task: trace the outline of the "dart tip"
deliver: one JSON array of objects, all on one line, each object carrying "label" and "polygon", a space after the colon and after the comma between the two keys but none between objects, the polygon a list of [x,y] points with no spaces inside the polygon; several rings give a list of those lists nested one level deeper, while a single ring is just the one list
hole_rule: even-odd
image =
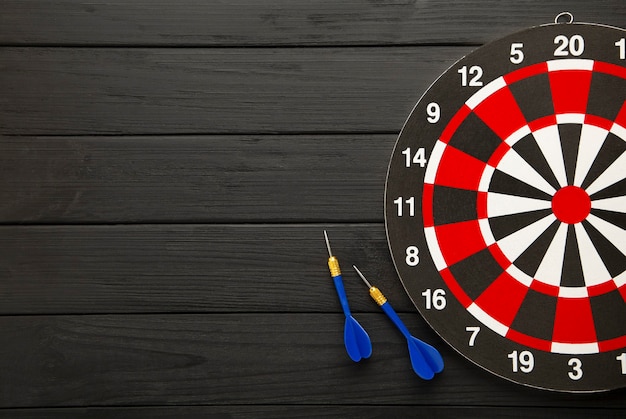
[{"label": "dart tip", "polygon": [[373,288],[372,286],[367,280],[358,268],[354,265],[352,265],[354,269],[360,277],[364,282],[370,289]]},{"label": "dart tip", "polygon": [[328,236],[326,230],[323,230],[324,234],[325,240],[329,255],[329,257],[332,257],[332,253],[330,245]]}]

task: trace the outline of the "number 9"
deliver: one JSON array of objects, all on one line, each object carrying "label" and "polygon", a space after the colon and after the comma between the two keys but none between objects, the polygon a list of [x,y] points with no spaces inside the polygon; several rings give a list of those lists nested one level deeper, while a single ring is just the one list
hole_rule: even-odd
[{"label": "number 9", "polygon": [[436,102],[432,102],[427,105],[427,109],[426,109],[428,116],[427,121],[433,124],[439,121],[441,115],[440,114],[440,107]]}]

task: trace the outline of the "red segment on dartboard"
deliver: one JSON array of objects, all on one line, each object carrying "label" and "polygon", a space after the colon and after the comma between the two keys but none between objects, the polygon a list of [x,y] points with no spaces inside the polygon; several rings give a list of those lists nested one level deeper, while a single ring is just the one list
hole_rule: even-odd
[{"label": "red segment on dartboard", "polygon": [[591,125],[602,128],[608,131],[612,128],[613,123],[614,122],[607,119],[593,115],[586,114],[584,119],[584,123],[588,125]]},{"label": "red segment on dartboard", "polygon": [[471,220],[455,223],[447,224],[435,227],[435,231],[440,250],[448,267],[486,248],[486,245],[481,233],[478,220]]},{"label": "red segment on dartboard", "polygon": [[497,243],[492,243],[488,248],[495,261],[499,264],[502,269],[505,270],[511,266],[512,262],[508,258],[502,251]]},{"label": "red segment on dartboard", "polygon": [[435,184],[438,185],[474,191],[478,189],[481,177],[485,167],[485,163],[468,154],[465,153],[451,146],[447,146],[441,158],[435,178]]},{"label": "red segment on dartboard", "polygon": [[460,125],[471,112],[471,109],[467,105],[463,105],[451,119],[444,129],[439,139],[441,141],[447,144]]},{"label": "red segment on dartboard", "polygon": [[553,126],[557,125],[557,120],[555,115],[547,115],[549,116],[542,117],[533,121],[529,122],[529,127],[532,132],[535,132],[541,129],[545,128],[549,126]]},{"label": "red segment on dartboard", "polygon": [[474,301],[480,308],[502,324],[509,326],[515,317],[529,289],[507,273],[503,272],[498,278],[492,282],[489,287]]},{"label": "red segment on dartboard", "polygon": [[617,65],[600,61],[594,61],[593,70],[595,72],[606,73],[618,77],[626,79],[626,68],[622,66]]},{"label": "red segment on dartboard", "polygon": [[479,220],[482,219],[487,219],[488,217],[487,203],[488,193],[486,192],[478,192],[477,195],[477,201],[476,199],[477,207],[477,217]]},{"label": "red segment on dartboard", "polygon": [[598,342],[599,350],[601,352],[611,351],[626,348],[626,336],[621,337]]},{"label": "red segment on dartboard", "polygon": [[505,86],[492,94],[484,100],[474,109],[474,113],[498,135],[503,141],[516,131],[526,125],[526,120],[509,88]]},{"label": "red segment on dartboard", "polygon": [[567,343],[589,343],[596,342],[597,340],[592,311],[589,298],[559,298],[557,302],[554,325],[553,336],[552,338],[554,342]]},{"label": "red segment on dartboard", "polygon": [[620,110],[614,122],[621,126],[626,128],[626,101],[625,101]]},{"label": "red segment on dartboard", "polygon": [[433,205],[434,185],[425,183],[422,196],[422,211],[423,217],[424,227],[430,227],[434,226]]},{"label": "red segment on dartboard", "polygon": [[600,284],[589,286],[587,288],[588,294],[590,297],[597,296],[609,293],[614,291],[617,289],[616,285],[614,281],[606,281]]},{"label": "red segment on dartboard", "polygon": [[554,285],[547,284],[537,280],[533,280],[530,286],[531,289],[538,292],[549,296],[558,297],[559,293],[559,287]]},{"label": "red segment on dartboard", "polygon": [[550,352],[552,346],[552,342],[542,339],[533,337],[519,332],[513,329],[509,329],[506,335],[506,338],[515,342],[529,347],[538,349],[546,352]]},{"label": "red segment on dartboard", "polygon": [[555,114],[575,113],[584,114],[586,110],[592,75],[592,71],[578,70],[561,70],[549,72],[549,77],[553,103]]},{"label": "red segment on dartboard", "polygon": [[441,276],[448,287],[453,294],[456,298],[463,306],[465,308],[469,307],[472,303],[472,300],[461,287],[456,280],[448,268],[446,268],[439,272]]},{"label": "red segment on dartboard", "polygon": [[626,285],[622,285],[618,290],[619,290],[620,294],[622,297],[625,303],[626,303]]},{"label": "red segment on dartboard", "polygon": [[540,63],[521,68],[508,74],[503,77],[507,85],[514,83],[523,79],[537,75],[548,71],[548,66],[546,62],[542,62]]}]

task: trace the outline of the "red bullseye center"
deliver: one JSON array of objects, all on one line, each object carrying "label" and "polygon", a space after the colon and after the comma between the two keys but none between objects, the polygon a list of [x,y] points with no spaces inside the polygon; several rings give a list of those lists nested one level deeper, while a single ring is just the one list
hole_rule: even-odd
[{"label": "red bullseye center", "polygon": [[579,187],[575,186],[566,186],[557,191],[553,197],[551,204],[554,215],[561,221],[568,224],[574,224],[583,221],[589,214],[591,210],[591,200],[586,191]]}]

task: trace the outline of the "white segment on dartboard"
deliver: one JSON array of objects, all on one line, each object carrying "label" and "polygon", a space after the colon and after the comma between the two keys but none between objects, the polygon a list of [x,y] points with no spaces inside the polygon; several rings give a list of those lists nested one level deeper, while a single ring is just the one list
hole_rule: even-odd
[{"label": "white segment on dartboard", "polygon": [[601,148],[605,141],[608,134],[608,131],[602,128],[591,125],[585,124],[582,128],[580,136],[580,140],[578,153],[575,170],[573,185],[580,187],[584,181]]},{"label": "white segment on dartboard", "polygon": [[487,195],[487,211],[488,217],[496,217],[523,213],[551,208],[551,201],[514,195],[503,194],[494,192],[489,192]]},{"label": "white segment on dartboard", "polygon": [[601,258],[596,248],[589,237],[582,223],[576,223],[574,226],[579,252],[580,259],[582,267],[584,280],[587,287],[604,283],[611,280],[612,276],[609,272]]},{"label": "white segment on dartboard", "polygon": [[589,214],[586,219],[590,224],[594,227],[618,249],[622,254],[626,255],[626,230],[623,229],[593,214]]},{"label": "white segment on dartboard", "polygon": [[559,131],[557,126],[553,125],[534,131],[533,135],[537,144],[549,165],[557,180],[560,186],[564,188],[568,184],[563,153]]},{"label": "white segment on dartboard", "polygon": [[626,213],[626,196],[619,196],[617,197],[605,198],[592,201],[592,208],[616,212]]},{"label": "white segment on dartboard", "polygon": [[501,239],[497,243],[500,248],[510,261],[514,261],[537,240],[538,237],[550,227],[556,220],[555,214],[550,214],[519,230]]},{"label": "white segment on dartboard", "polygon": [[623,153],[585,190],[590,196],[626,178],[626,153]]},{"label": "white segment on dartboard", "polygon": [[501,159],[497,166],[497,170],[501,171],[529,185],[550,195],[552,195],[556,192],[555,188],[548,183],[535,169],[514,150],[510,149]]},{"label": "white segment on dartboard", "polygon": [[564,264],[565,250],[567,237],[568,225],[561,222],[548,248],[543,257],[535,274],[535,278],[543,283],[555,286],[559,286],[562,273],[562,269]]}]

